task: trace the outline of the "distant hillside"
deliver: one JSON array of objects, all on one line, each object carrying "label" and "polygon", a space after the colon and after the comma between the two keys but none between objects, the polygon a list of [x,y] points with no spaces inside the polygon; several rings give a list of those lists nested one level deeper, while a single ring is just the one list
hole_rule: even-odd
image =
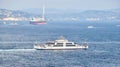
[{"label": "distant hillside", "polygon": [[[67,10],[53,9],[50,9],[46,10],[46,16],[47,20],[52,21],[69,21],[67,20],[76,21],[120,21],[120,9],[105,10],[89,10],[85,11],[75,10],[76,11],[71,10]],[[29,20],[29,18],[36,17],[41,17],[39,16],[43,13],[41,12],[42,10],[43,9],[39,10],[40,9],[35,10],[37,9],[30,9],[32,10],[28,9],[26,12],[25,10],[23,11],[15,10],[17,11],[12,10],[2,9],[0,9],[0,19],[7,18],[7,17],[22,18]],[[34,12],[35,11],[37,12]]]},{"label": "distant hillside", "polygon": [[55,20],[53,19],[56,18],[59,20],[62,19],[63,20],[67,20],[80,21],[120,21],[120,11],[119,13],[120,10],[118,9],[114,9],[116,10],[89,10],[80,12],[78,11],[73,12],[72,10],[70,13],[68,9],[68,12],[62,12],[59,14],[60,13],[56,14],[50,14],[50,16],[55,17],[53,18],[51,19]]},{"label": "distant hillside", "polygon": [[2,9],[0,9],[0,18],[11,17],[24,17],[28,18],[34,16],[34,14],[29,13],[17,10],[16,11],[12,10]]},{"label": "distant hillside", "polygon": [[120,13],[115,12],[111,11],[107,11],[93,10],[87,10],[89,11],[85,11],[81,13],[80,12],[80,16],[84,18],[99,18],[99,20],[105,21],[110,20],[108,21],[119,20],[120,16]]}]

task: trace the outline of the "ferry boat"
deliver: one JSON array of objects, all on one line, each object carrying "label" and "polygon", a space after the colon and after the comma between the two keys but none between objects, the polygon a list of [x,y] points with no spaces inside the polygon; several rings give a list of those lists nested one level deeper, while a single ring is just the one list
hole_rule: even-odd
[{"label": "ferry boat", "polygon": [[62,36],[60,37],[54,41],[51,41],[44,44],[36,44],[34,45],[34,49],[41,50],[67,50],[80,49],[87,49],[88,47],[88,45],[86,41],[83,45],[82,43],[81,45],[74,42],[71,42],[66,39]]}]

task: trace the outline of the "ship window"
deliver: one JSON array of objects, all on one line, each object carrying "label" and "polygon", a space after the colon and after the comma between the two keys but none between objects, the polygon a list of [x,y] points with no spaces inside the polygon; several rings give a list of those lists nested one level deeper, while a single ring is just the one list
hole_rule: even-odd
[{"label": "ship window", "polygon": [[55,45],[52,47],[63,47],[63,45]]},{"label": "ship window", "polygon": [[66,43],[66,46],[75,46],[75,44],[71,43]]},{"label": "ship window", "polygon": [[66,45],[72,45],[72,43],[66,43]]},{"label": "ship window", "polygon": [[57,45],[63,45],[63,43],[57,43]]},{"label": "ship window", "polygon": [[54,45],[54,47],[63,47],[63,43],[56,43],[58,44]]}]

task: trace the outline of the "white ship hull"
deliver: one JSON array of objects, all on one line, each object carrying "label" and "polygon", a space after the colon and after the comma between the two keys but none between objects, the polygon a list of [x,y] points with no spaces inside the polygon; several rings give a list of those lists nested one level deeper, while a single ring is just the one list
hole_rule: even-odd
[{"label": "white ship hull", "polygon": [[89,47],[87,46],[82,46],[70,47],[46,47],[34,46],[35,49],[40,50],[69,50],[82,49],[87,49]]}]

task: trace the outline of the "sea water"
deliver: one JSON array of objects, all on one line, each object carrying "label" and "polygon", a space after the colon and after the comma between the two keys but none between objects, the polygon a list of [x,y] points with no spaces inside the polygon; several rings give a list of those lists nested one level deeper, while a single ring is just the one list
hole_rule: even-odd
[{"label": "sea water", "polygon": [[[0,67],[120,67],[120,27],[116,25],[120,25],[120,23],[116,22],[88,22],[75,22],[71,21],[67,22],[48,22],[47,24],[37,25],[30,25],[29,22],[27,22],[21,21],[23,22],[18,22],[18,24],[17,25],[1,24],[0,27]],[[81,49],[77,50],[37,50],[33,49],[33,44],[38,43],[44,43],[48,41],[54,40],[60,36],[63,36],[69,40],[72,41],[82,44],[83,43],[86,41],[88,42],[89,48],[86,50]],[[93,28],[88,28],[88,26],[93,26]]]}]

